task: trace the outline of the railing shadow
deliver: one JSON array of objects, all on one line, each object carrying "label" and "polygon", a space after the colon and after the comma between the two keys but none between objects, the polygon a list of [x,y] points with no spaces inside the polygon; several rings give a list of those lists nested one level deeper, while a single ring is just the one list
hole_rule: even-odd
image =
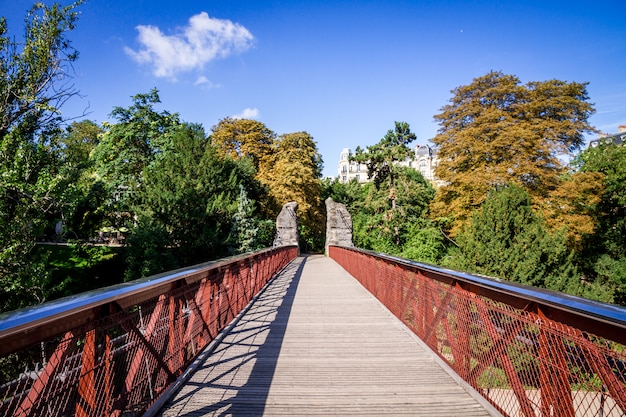
[{"label": "railing shadow", "polygon": [[296,259],[282,271],[257,299],[248,311],[201,366],[196,369],[195,375],[190,378],[175,397],[169,400],[159,414],[161,416],[187,417],[200,415],[231,416],[240,416],[263,415],[266,404],[299,281],[307,258],[303,256]]}]

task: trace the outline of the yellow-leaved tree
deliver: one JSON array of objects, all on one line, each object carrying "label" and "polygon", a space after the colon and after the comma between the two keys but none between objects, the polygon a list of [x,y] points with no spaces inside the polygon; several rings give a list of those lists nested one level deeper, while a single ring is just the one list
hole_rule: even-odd
[{"label": "yellow-leaved tree", "polygon": [[491,72],[474,80],[471,84],[454,89],[449,104],[443,107],[440,113],[434,116],[440,127],[432,141],[438,148],[439,164],[436,170],[437,177],[446,183],[439,189],[430,210],[434,218],[447,218],[452,220],[452,235],[458,233],[471,216],[472,212],[480,207],[491,189],[508,184],[515,184],[524,188],[531,196],[536,207],[545,206],[545,202],[563,183],[563,175],[567,171],[560,158],[580,149],[584,142],[584,133],[596,131],[587,121],[594,111],[592,104],[588,102],[586,83],[566,82],[558,80],[531,82],[523,85],[517,77],[499,72]]},{"label": "yellow-leaved tree", "polygon": [[308,132],[297,132],[280,135],[276,140],[274,147],[274,163],[272,167],[263,178],[259,178],[261,182],[268,185],[270,194],[278,205],[277,209],[287,202],[294,201],[298,202],[298,215],[300,226],[301,239],[310,249],[321,249],[323,245],[325,220],[321,198],[321,177],[323,160],[312,137]]},{"label": "yellow-leaved tree", "polygon": [[[274,164],[274,143],[277,135],[263,123],[255,120],[228,118],[219,121],[217,125],[212,127],[211,142],[222,155],[235,159],[247,158],[251,160],[256,170],[255,178],[264,186],[268,187],[267,179],[269,175],[268,173]],[[276,205],[270,194],[266,194],[259,202],[261,209],[266,217],[274,216]]]}]

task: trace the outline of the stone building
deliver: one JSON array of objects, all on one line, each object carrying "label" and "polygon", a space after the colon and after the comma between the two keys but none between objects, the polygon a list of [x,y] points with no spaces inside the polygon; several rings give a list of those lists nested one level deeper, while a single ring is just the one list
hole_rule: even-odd
[{"label": "stone building", "polygon": [[626,141],[626,125],[620,125],[618,128],[618,133],[610,135],[608,134],[601,135],[598,139],[591,140],[589,143],[589,147],[593,147],[594,148],[604,144],[610,144],[623,145]]},{"label": "stone building", "polygon": [[[436,150],[427,145],[415,145],[413,156],[397,163],[400,165],[410,167],[417,170],[428,180],[436,184],[440,183],[434,174],[438,161]],[[339,182],[346,183],[355,180],[361,183],[369,182],[367,165],[349,160],[350,156],[353,154],[350,148],[344,148],[341,153],[338,168]]]}]

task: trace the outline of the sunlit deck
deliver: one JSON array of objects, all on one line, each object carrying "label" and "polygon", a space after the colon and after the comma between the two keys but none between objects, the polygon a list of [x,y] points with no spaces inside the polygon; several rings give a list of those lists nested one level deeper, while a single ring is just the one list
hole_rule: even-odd
[{"label": "sunlit deck", "polygon": [[487,416],[494,411],[489,405],[469,394],[471,390],[454,378],[409,330],[334,261],[321,255],[298,257],[272,282],[209,354],[202,355],[190,377],[160,412],[160,416],[253,415],[336,415]]}]

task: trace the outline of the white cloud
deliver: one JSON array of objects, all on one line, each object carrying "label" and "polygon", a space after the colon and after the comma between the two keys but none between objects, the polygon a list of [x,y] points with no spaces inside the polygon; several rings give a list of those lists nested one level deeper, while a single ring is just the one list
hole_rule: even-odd
[{"label": "white cloud", "polygon": [[257,119],[259,116],[259,110],[256,108],[245,108],[242,113],[236,115],[230,116],[234,119]]},{"label": "white cloud", "polygon": [[141,64],[145,64],[153,67],[153,74],[158,77],[163,77],[175,80],[178,73],[201,69],[210,61],[245,51],[252,46],[254,39],[253,35],[242,25],[226,20],[211,18],[205,11],[191,17],[188,25],[172,35],[164,35],[158,27],[141,25],[135,27],[139,33],[138,40],[141,46],[139,50],[134,50],[125,46],[125,51],[132,59]]},{"label": "white cloud", "polygon": [[208,79],[208,78],[204,76],[199,76],[194,83],[194,86],[198,86],[205,90],[207,90],[215,88],[219,88],[222,86],[219,84],[215,84]]}]

